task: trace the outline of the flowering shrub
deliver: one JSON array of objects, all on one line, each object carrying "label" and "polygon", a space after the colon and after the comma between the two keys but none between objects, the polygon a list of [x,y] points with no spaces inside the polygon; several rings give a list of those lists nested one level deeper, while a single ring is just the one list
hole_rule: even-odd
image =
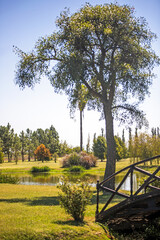
[{"label": "flowering shrub", "polygon": [[84,214],[86,209],[87,204],[89,203],[92,196],[92,193],[90,189],[91,187],[88,182],[81,182],[78,180],[75,184],[71,184],[66,177],[61,179],[61,184],[58,185],[58,188],[61,189],[62,193],[59,193],[59,197],[60,205],[65,208],[66,212],[71,215],[74,219],[75,221],[79,221],[82,222],[84,218]]},{"label": "flowering shrub", "polygon": [[80,165],[87,169],[89,169],[91,167],[95,167],[96,166],[97,158],[92,154],[88,154],[84,152],[81,152],[80,155],[80,160],[81,164]]},{"label": "flowering shrub", "polygon": [[79,153],[73,153],[69,155],[66,155],[62,160],[62,167],[80,166],[85,167],[83,168],[89,169],[91,167],[95,167],[96,165],[97,159],[94,155],[85,153],[86,152],[80,152],[82,153],[77,154]]}]

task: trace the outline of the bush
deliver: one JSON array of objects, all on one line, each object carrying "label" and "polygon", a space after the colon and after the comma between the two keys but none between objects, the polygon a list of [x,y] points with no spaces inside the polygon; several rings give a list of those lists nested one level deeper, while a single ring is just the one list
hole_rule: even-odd
[{"label": "bush", "polygon": [[95,167],[97,162],[97,158],[92,154],[88,154],[84,152],[81,152],[80,154],[80,158],[81,166],[82,166],[87,169],[89,169],[91,167]]},{"label": "bush", "polygon": [[14,177],[10,175],[5,174],[1,174],[0,172],[0,183],[5,183],[14,184],[18,184],[20,180],[19,179],[18,177]]},{"label": "bush", "polygon": [[31,171],[32,173],[43,172],[48,172],[52,170],[47,166],[42,167],[38,167],[34,166],[36,167],[32,167]]},{"label": "bush", "polygon": [[80,172],[83,172],[84,170],[85,169],[81,166],[72,166],[67,170],[70,172],[78,172],[76,173]]},{"label": "bush", "polygon": [[58,188],[61,189],[62,193],[59,193],[59,199],[61,207],[64,207],[67,213],[71,215],[74,219],[76,221],[78,221],[83,222],[85,210],[88,203],[89,203],[92,196],[92,194],[90,190],[91,187],[88,182],[81,182],[78,180],[75,184],[71,184],[66,177],[61,179],[61,184],[58,185]]},{"label": "bush", "polygon": [[86,152],[80,152],[82,153],[77,154],[79,153],[73,153],[69,155],[67,155],[63,158],[62,163],[62,167],[81,166],[85,168],[88,169],[91,167],[95,167],[96,165],[97,159],[94,155],[85,153]]}]

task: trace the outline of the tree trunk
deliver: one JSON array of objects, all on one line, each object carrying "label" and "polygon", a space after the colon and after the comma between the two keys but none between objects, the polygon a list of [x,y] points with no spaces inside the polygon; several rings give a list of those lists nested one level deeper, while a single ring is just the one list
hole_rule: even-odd
[{"label": "tree trunk", "polygon": [[24,162],[24,152],[22,147],[22,154],[21,152],[22,158],[22,162]]},{"label": "tree trunk", "polygon": [[10,152],[11,151],[7,150],[8,162],[11,162]]},{"label": "tree trunk", "polygon": [[80,148],[81,152],[83,148],[83,133],[82,120],[82,112],[80,109]]},{"label": "tree trunk", "polygon": [[28,160],[30,163],[31,158],[31,154],[29,149],[28,156]]},{"label": "tree trunk", "polygon": [[[116,157],[116,147],[114,137],[113,120],[112,112],[110,106],[108,108],[107,103],[104,107],[105,124],[107,147],[107,156],[106,167],[104,177],[105,180],[106,178],[114,173],[115,173]],[[113,189],[115,188],[115,178],[112,178],[110,181],[105,184],[105,186],[110,188]]]}]

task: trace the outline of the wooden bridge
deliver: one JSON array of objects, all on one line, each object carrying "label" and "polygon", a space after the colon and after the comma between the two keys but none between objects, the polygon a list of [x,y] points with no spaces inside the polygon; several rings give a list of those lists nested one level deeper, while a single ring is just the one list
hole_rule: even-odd
[{"label": "wooden bridge", "polygon": [[[143,224],[148,222],[152,219],[160,215],[160,188],[155,186],[155,181],[159,181],[157,182],[160,183],[160,177],[157,175],[160,169],[160,166],[158,166],[154,172],[150,173],[146,171],[141,168],[142,164],[146,164],[148,162],[152,163],[155,160],[157,160],[159,165],[159,161],[160,155],[159,155],[130,165],[110,176],[100,183],[97,180],[97,202],[96,217],[96,221],[103,223],[107,222],[108,226],[115,230],[122,230],[139,228]],[[133,191],[133,177],[135,172],[139,172],[143,174],[146,178],[145,179],[136,191]],[[107,187],[106,183],[117,176],[123,172],[126,172],[122,180],[116,188],[115,190],[111,189]],[[109,198],[106,203],[100,211],[99,206],[101,194],[100,196],[99,191],[101,190],[104,192],[110,192],[111,194]],[[130,190],[127,194],[121,191],[121,187],[128,177],[130,177]],[[126,199],[117,204],[109,208],[109,204],[113,201],[113,198],[118,195]]]}]

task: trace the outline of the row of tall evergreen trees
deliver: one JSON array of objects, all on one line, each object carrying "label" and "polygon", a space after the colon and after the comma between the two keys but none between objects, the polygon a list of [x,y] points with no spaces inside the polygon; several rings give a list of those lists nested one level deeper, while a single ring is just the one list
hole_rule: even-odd
[{"label": "row of tall evergreen trees", "polygon": [[[45,147],[49,149],[51,154],[57,153],[60,156],[76,151],[76,152],[80,152],[80,147],[73,148],[68,146],[67,142],[60,142],[58,133],[52,124],[51,127],[44,130],[39,128],[35,131],[31,131],[29,128],[25,131],[21,131],[19,135],[13,132],[15,131],[8,122],[8,126],[0,126],[0,163],[5,153],[7,157],[9,162],[13,159],[17,162],[20,155],[22,160],[24,162],[26,154],[29,162],[34,155],[35,149],[41,144],[45,144]],[[160,154],[160,131],[158,127],[151,129],[151,134],[145,133],[138,133],[138,129],[136,128],[134,133],[130,127],[128,133],[129,137],[127,142],[125,139],[125,134],[123,129],[122,136],[123,137],[115,136],[116,152],[116,159],[119,160],[127,157],[131,158],[134,162],[139,160],[148,158]],[[90,146],[90,137],[88,138],[88,142],[86,148],[86,152],[93,152],[95,156],[102,160],[106,159],[107,151],[107,146],[105,137],[102,130],[102,135],[97,137],[94,134],[93,144],[94,145]]]},{"label": "row of tall evergreen trees", "polygon": [[13,158],[16,162],[21,154],[22,161],[24,161],[25,154],[26,155],[28,155],[28,160],[29,162],[34,155],[35,148],[36,149],[40,144],[44,144],[50,151],[53,155],[56,152],[62,153],[60,152],[64,150],[63,149],[59,141],[59,137],[58,133],[54,127],[52,126],[48,129],[44,130],[40,128],[35,131],[32,132],[29,128],[25,131],[21,131],[19,135],[16,133],[14,133],[14,130],[8,122],[8,126],[0,126],[0,152],[2,152],[6,155],[7,155],[9,163]]}]

